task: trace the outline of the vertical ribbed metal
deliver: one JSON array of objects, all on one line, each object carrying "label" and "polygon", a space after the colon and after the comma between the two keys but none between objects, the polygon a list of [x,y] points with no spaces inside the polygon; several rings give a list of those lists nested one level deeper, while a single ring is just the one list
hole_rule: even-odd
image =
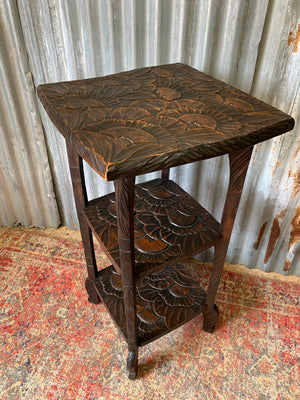
[{"label": "vertical ribbed metal", "polygon": [[0,136],[1,140],[0,151],[0,196],[1,200],[0,213],[0,225],[15,225],[20,223],[26,226],[47,226],[58,227],[60,220],[54,194],[51,175],[40,117],[38,112],[36,97],[18,15],[16,1],[0,1]]},{"label": "vertical ribbed metal", "polygon": [[[299,42],[300,4],[298,0],[239,0],[19,0],[18,7],[27,52],[35,85],[42,83],[99,76],[139,67],[179,61],[189,64],[260,98],[289,113],[299,120],[299,106],[300,46]],[[296,125],[295,132],[257,146],[253,155],[227,258],[229,262],[240,263],[265,270],[300,274],[300,257],[298,212],[300,203],[299,186],[299,129]],[[176,168],[171,171],[171,177],[200,200],[216,217],[220,219],[227,188],[228,164],[226,156]],[[77,224],[63,138],[53,127],[44,112],[40,107],[57,200],[63,223],[73,227]],[[89,196],[94,197],[112,190],[112,185],[102,181],[89,167],[85,166]],[[5,135],[5,147],[21,149],[21,145],[14,137]],[[20,87],[26,87],[22,70],[17,73],[6,70],[3,74],[21,80]],[[37,209],[43,217],[52,212],[48,204],[44,210]],[[16,31],[15,20],[10,27],[6,17],[4,25],[11,30]],[[24,180],[28,175],[26,171],[17,178],[18,182]],[[211,257],[212,251],[208,251],[203,257]],[[5,101],[10,105],[10,97],[4,96]],[[26,108],[37,112],[35,105]],[[8,35],[3,41],[8,45]],[[10,167],[8,159],[4,163]],[[40,164],[35,160],[35,167]],[[5,196],[5,201],[12,197]]]},{"label": "vertical ribbed metal", "polygon": [[[300,143],[299,111],[300,83],[300,6],[299,0],[291,0],[284,2],[278,0],[270,2],[263,36],[252,89],[252,94],[292,115],[296,121],[296,128],[293,132],[257,146],[256,152],[248,182],[248,191],[253,207],[248,207],[249,202],[245,202],[239,219],[241,228],[244,220],[245,230],[249,226],[247,233],[240,229],[240,235],[236,234],[242,242],[240,248],[249,240],[251,244],[250,248],[244,245],[243,256],[243,262],[250,265],[264,267],[264,270],[296,274],[300,274]],[[266,226],[256,249],[253,249],[253,242],[257,242],[259,231],[265,222]],[[233,255],[232,260],[237,261],[239,257],[237,249]]]}]

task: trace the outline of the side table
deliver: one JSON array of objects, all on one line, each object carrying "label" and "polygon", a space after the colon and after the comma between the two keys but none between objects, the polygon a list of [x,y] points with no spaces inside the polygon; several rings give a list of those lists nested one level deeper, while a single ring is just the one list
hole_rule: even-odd
[{"label": "side table", "polygon": [[[294,121],[291,117],[251,96],[184,64],[169,64],[124,72],[105,77],[40,85],[38,95],[52,121],[66,140],[72,182],[88,272],[86,287],[90,302],[96,304],[102,301],[128,344],[127,368],[131,379],[136,378],[138,365],[138,348],[177,328],[200,313],[204,315],[204,331],[213,332],[219,313],[215,303],[217,290],[253,146],[258,143],[293,129]],[[225,154],[229,155],[230,181],[221,224],[194,199],[169,178],[169,168]],[[215,254],[207,294],[193,278],[182,262],[214,245]],[[106,181],[114,180],[115,192],[93,200],[87,198],[83,169],[83,159]],[[93,233],[112,263],[110,267],[98,271],[93,244]],[[161,178],[135,185],[135,176],[162,169]]]}]

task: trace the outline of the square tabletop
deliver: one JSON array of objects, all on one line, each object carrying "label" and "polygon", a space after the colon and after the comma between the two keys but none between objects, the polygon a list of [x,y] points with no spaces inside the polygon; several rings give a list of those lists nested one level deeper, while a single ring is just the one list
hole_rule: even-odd
[{"label": "square tabletop", "polygon": [[130,175],[136,175],[183,164],[224,154],[253,145],[291,130],[295,124],[293,118],[271,106],[227,84],[184,64],[179,63],[137,69],[108,76],[88,79],[39,85],[38,95],[52,121],[67,140],[71,142],[84,160],[106,180],[113,180]]}]

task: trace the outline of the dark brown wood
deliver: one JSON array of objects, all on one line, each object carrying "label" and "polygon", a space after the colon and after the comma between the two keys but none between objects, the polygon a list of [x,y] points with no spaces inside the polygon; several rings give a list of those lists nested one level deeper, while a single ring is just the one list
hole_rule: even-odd
[{"label": "dark brown wood", "polygon": [[[174,266],[168,267],[158,272],[151,274],[136,281],[137,316],[138,334],[138,346],[143,346],[170,332],[196,316],[202,312],[205,304],[205,292],[201,287],[198,282],[193,279],[188,269],[183,265],[179,263]],[[124,295],[122,279],[121,275],[117,274],[112,266],[100,271],[96,283],[96,287],[98,292],[116,324],[123,336],[127,341],[127,334],[124,301]]]},{"label": "dark brown wood", "polygon": [[[135,271],[136,277],[141,277],[165,266],[172,265],[179,261],[183,261],[214,245],[220,237],[220,224],[191,196],[172,181],[161,179],[157,179],[136,185],[135,190],[134,220],[135,242]],[[91,200],[85,209],[85,215],[89,224],[98,240],[99,240],[117,271],[120,271],[120,265],[117,229],[117,211],[114,192],[99,199]]]},{"label": "dark brown wood", "polygon": [[124,302],[124,309],[126,324],[126,337],[128,345],[127,367],[130,379],[135,379],[137,374],[138,362],[138,332],[137,325],[136,302],[136,290],[135,267],[134,242],[134,216],[133,212],[134,208],[135,177],[127,177],[119,180],[115,182],[116,197],[117,211],[119,251],[120,257],[120,266],[123,284]]},{"label": "dark brown wood", "polygon": [[[148,343],[192,318],[204,309],[204,330],[213,332],[219,313],[216,303],[216,294],[252,150],[253,145],[291,130],[295,124],[293,118],[255,98],[186,65],[170,64],[124,72],[106,77],[38,86],[38,95],[52,121],[67,140],[69,160],[76,204],[88,269],[86,285],[90,301],[97,303],[101,297],[128,343],[127,365],[130,379],[137,377],[138,347]],[[230,181],[222,218],[221,225],[189,195],[169,179],[169,168],[187,163],[217,156],[229,153],[230,169]],[[215,246],[215,256],[207,294],[195,283],[180,264],[173,265],[211,246]],[[82,164],[82,157],[104,180],[115,180],[116,192],[91,201],[87,200]],[[114,266],[97,272],[91,228]],[[162,178],[134,186],[135,176],[162,169]]]},{"label": "dark brown wood", "polygon": [[165,180],[168,180],[170,175],[170,170],[169,168],[167,169],[163,169],[161,174],[161,178]]},{"label": "dark brown wood", "polygon": [[221,224],[221,236],[215,247],[214,261],[208,288],[206,301],[206,305],[204,313],[204,322],[203,329],[208,332],[213,332],[219,316],[218,308],[215,306],[216,294],[222,272],[234,222],[241,196],[242,191],[252,153],[253,147],[248,147],[248,148],[229,153],[230,173],[230,178],[227,196],[223,212]]},{"label": "dark brown wood", "polygon": [[70,171],[72,182],[76,206],[79,223],[86,261],[88,276],[85,283],[85,286],[89,296],[88,300],[94,304],[99,304],[100,299],[94,287],[94,283],[97,276],[97,267],[94,249],[92,233],[90,228],[86,221],[83,211],[88,202],[87,194],[85,185],[83,165],[82,158],[77,153],[71,144],[67,142],[67,149]]},{"label": "dark brown wood", "polygon": [[80,155],[106,180],[114,180],[131,175],[135,175],[171,167],[220,155],[252,145],[293,129],[294,121],[291,117],[253,97],[186,65],[180,64],[170,64],[120,73],[106,77],[38,86],[38,95],[53,122],[67,139],[71,137]]}]

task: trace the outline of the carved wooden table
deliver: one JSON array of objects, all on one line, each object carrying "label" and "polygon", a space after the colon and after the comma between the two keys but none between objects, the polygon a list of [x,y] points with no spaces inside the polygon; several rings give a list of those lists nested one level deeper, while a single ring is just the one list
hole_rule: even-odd
[{"label": "carved wooden table", "polygon": [[[72,181],[88,271],[86,286],[90,302],[97,303],[102,300],[128,344],[127,369],[132,380],[137,375],[138,348],[171,331],[203,311],[205,331],[212,332],[218,319],[218,310],[215,304],[216,294],[253,146],[258,143],[291,130],[295,124],[291,117],[247,94],[183,64],[173,64],[139,69],[100,78],[40,85],[37,94],[53,122],[66,139]],[[230,181],[221,223],[217,222],[200,204],[169,178],[169,168],[225,154],[229,155]],[[214,262],[207,293],[193,279],[181,262],[211,246],[215,248]],[[115,193],[88,201],[85,187],[82,158],[104,179],[114,181]],[[95,260],[92,231],[113,265],[98,272]],[[157,170],[162,170],[162,178],[135,185],[135,176]]]}]

